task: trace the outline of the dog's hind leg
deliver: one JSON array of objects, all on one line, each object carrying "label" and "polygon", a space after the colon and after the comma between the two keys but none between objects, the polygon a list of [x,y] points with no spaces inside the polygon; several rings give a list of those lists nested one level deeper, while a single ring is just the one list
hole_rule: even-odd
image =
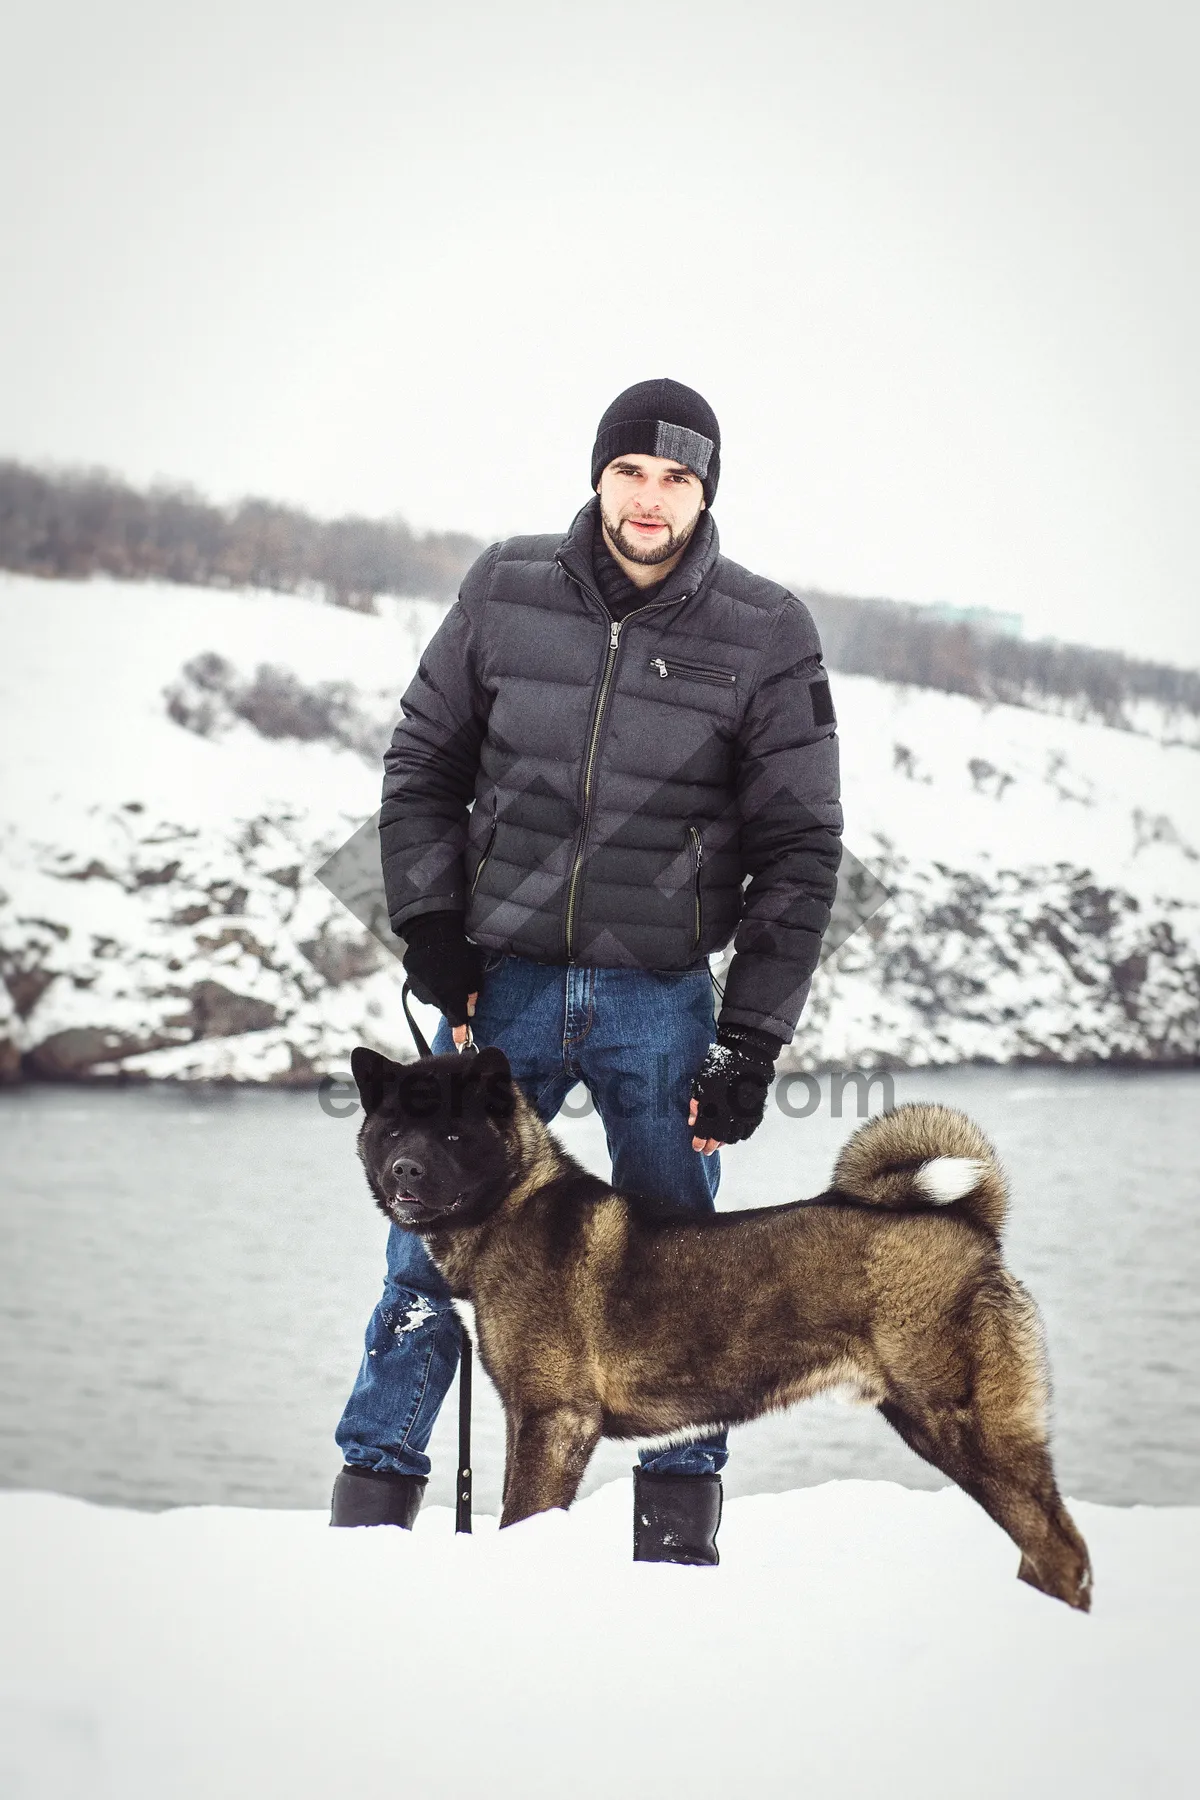
[{"label": "dog's hind leg", "polygon": [[974,1376],[970,1425],[960,1440],[981,1491],[980,1500],[1022,1549],[1019,1579],[1084,1611],[1091,1607],[1092,1572],[1087,1548],[1059,1495],[1048,1445],[1049,1382],[1040,1319],[1031,1296],[1007,1274],[1002,1283],[978,1298],[972,1312],[974,1332]]},{"label": "dog's hind leg", "polygon": [[948,1418],[925,1412],[919,1420],[890,1401],[878,1409],[912,1449],[951,1478],[1003,1528],[1022,1552],[1018,1578],[1082,1611],[1091,1608],[1091,1571],[1087,1548],[1058,1495],[1047,1446],[982,1430],[977,1416]]},{"label": "dog's hind leg", "polygon": [[570,1507],[601,1433],[601,1414],[563,1405],[508,1419],[507,1452],[501,1527],[507,1526],[541,1511]]},{"label": "dog's hind leg", "polygon": [[[975,1299],[955,1348],[965,1355],[969,1376],[961,1391],[937,1393],[936,1377],[929,1387],[910,1381],[892,1391],[879,1410],[913,1449],[953,1479],[1000,1524],[1023,1552],[1018,1577],[1044,1592],[1084,1611],[1091,1605],[1091,1572],[1087,1549],[1058,1493],[1046,1438],[1047,1381],[1038,1316],[1029,1295],[1002,1271]],[[937,1366],[937,1358],[924,1362],[926,1370]]]},{"label": "dog's hind leg", "polygon": [[[999,1269],[974,1296],[965,1314],[947,1315],[942,1342],[925,1337],[919,1357],[910,1357],[903,1380],[889,1379],[889,1393],[878,1410],[916,1452],[952,1478],[1000,1524],[1021,1550],[1020,1579],[1082,1611],[1091,1605],[1091,1571],[1087,1548],[1059,1497],[1048,1448],[1046,1419],[1048,1385],[1039,1319],[1031,1298],[1011,1276]],[[938,1371],[961,1371],[949,1385]]]},{"label": "dog's hind leg", "polygon": [[1048,1451],[1044,1445],[1034,1448],[1016,1447],[1007,1462],[998,1462],[993,1447],[986,1447],[978,1473],[983,1503],[1023,1551],[1017,1576],[1039,1590],[1085,1612],[1091,1608],[1092,1571],[1087,1547],[1059,1495]]}]

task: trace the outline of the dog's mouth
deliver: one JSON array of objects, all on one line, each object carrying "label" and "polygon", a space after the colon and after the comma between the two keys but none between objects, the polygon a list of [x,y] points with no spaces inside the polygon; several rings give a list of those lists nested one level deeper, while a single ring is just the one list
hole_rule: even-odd
[{"label": "dog's mouth", "polygon": [[430,1223],[453,1214],[465,1200],[466,1196],[460,1192],[447,1206],[433,1206],[411,1193],[401,1192],[388,1198],[385,1202],[386,1211],[398,1225],[411,1227]]},{"label": "dog's mouth", "polygon": [[391,1195],[386,1202],[387,1211],[399,1225],[410,1225],[423,1222],[431,1215],[430,1210],[416,1195],[406,1192]]}]

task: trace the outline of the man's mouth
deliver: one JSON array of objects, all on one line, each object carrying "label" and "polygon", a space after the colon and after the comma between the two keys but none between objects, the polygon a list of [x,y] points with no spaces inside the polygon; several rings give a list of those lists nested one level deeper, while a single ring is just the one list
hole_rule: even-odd
[{"label": "man's mouth", "polygon": [[636,530],[647,534],[667,529],[665,522],[660,520],[645,520],[631,519],[626,522]]}]

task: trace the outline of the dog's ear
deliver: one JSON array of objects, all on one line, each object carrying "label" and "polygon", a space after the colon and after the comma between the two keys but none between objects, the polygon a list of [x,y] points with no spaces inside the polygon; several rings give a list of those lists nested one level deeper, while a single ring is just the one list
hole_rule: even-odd
[{"label": "dog's ear", "polygon": [[401,1071],[401,1065],[394,1063],[384,1056],[360,1045],[351,1053],[351,1070],[359,1092],[365,1114],[369,1116],[377,1109],[384,1095]]},{"label": "dog's ear", "polygon": [[475,1070],[485,1102],[485,1112],[494,1117],[509,1117],[515,1106],[511,1068],[505,1052],[496,1046],[489,1046],[479,1051],[475,1063]]}]

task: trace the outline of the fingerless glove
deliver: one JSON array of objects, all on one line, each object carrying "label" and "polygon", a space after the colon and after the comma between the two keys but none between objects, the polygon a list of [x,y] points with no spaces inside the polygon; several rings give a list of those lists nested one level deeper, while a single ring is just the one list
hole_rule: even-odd
[{"label": "fingerless glove", "polygon": [[776,1060],[782,1047],[782,1041],[768,1033],[741,1025],[718,1026],[717,1035],[692,1083],[691,1093],[699,1105],[693,1135],[729,1143],[746,1140],[761,1123]]},{"label": "fingerless glove", "polygon": [[419,1001],[436,1006],[452,1027],[468,1023],[467,996],[480,990],[483,972],[483,951],[466,937],[463,914],[453,912],[431,912],[418,915],[403,926],[401,934],[408,940],[403,962],[414,995]]}]

